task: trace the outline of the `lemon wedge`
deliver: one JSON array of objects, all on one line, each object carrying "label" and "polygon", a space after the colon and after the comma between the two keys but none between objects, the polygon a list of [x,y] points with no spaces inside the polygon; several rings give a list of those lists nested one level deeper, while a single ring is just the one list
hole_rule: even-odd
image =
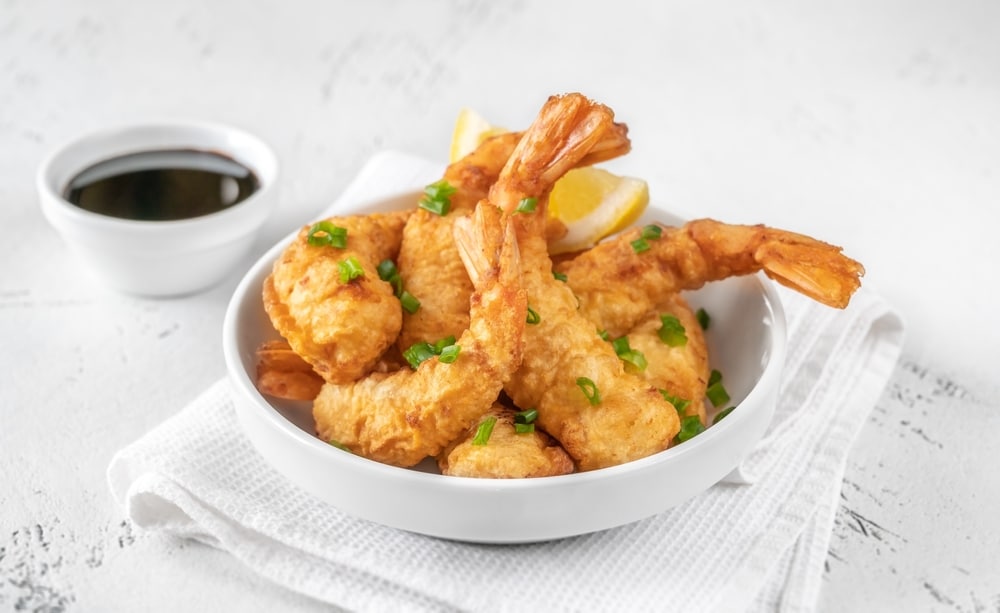
[{"label": "lemon wedge", "polygon": [[474,110],[463,107],[459,112],[453,133],[450,150],[449,161],[454,162],[464,157],[473,151],[484,141],[493,136],[508,132],[505,128],[494,126]]},{"label": "lemon wedge", "polygon": [[563,253],[589,248],[605,237],[625,229],[635,223],[647,208],[649,201],[648,184],[642,179],[620,176],[599,168],[585,167],[568,171],[555,185],[549,197],[548,207],[549,215],[561,221],[567,227],[567,233],[562,237],[549,243],[550,253]]},{"label": "lemon wedge", "polygon": [[[549,197],[548,214],[562,222],[568,228],[565,235],[549,242],[550,253],[564,253],[589,248],[605,237],[620,231],[635,223],[649,205],[648,183],[641,179],[616,175],[600,168],[585,167],[570,171],[557,181]],[[509,130],[495,126],[474,110],[463,107],[458,116],[451,142],[450,161],[455,162],[474,150],[485,140]]]}]

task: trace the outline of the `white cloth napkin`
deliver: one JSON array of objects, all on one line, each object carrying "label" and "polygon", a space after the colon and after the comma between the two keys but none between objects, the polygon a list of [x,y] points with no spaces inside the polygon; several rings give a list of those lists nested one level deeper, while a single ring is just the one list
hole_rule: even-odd
[{"label": "white cloth napkin", "polygon": [[[497,546],[456,543],[396,530],[350,517],[296,488],[265,463],[238,429],[227,381],[220,381],[173,417],[115,455],[107,471],[111,491],[133,523],[139,527],[220,547],[268,579],[326,602],[357,611],[641,611],[810,611],[816,604],[848,450],[893,371],[902,344],[903,326],[895,312],[872,291],[862,288],[845,311],[829,309],[782,289],[788,319],[789,347],[785,376],[772,426],[741,466],[742,475],[752,475],[751,484],[720,483],[683,505],[637,523],[598,533],[538,544]],[[441,166],[391,152],[374,157],[334,206],[424,185],[440,176]]]}]

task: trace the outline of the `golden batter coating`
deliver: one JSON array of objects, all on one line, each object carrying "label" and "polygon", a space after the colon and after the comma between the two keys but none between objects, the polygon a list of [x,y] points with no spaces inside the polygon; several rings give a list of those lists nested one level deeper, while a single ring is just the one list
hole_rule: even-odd
[{"label": "golden batter coating", "polygon": [[[404,225],[411,211],[327,219],[332,225],[346,230],[346,246],[342,248],[330,245],[313,246],[308,241],[310,226],[304,227],[277,260],[263,287],[264,307],[274,327],[289,344],[325,381],[336,383],[353,381],[371,371],[384,351],[395,341],[401,327],[401,306],[392,286],[378,277],[377,266],[382,260],[395,257],[398,251]],[[349,261],[356,263],[363,272],[361,276],[346,281],[341,278],[343,264]]]},{"label": "golden batter coating", "polygon": [[[554,439],[538,429],[528,432],[518,433],[515,427],[515,412],[496,403],[493,408],[448,447],[438,458],[438,464],[442,474],[454,476],[508,479],[553,476],[571,473],[574,469],[573,461]],[[475,442],[478,429],[487,420],[493,420],[492,431],[485,443],[479,445]]]}]

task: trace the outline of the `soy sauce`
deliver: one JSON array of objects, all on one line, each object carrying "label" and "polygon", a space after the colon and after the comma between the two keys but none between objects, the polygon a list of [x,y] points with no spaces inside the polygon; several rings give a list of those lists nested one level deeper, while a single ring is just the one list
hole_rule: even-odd
[{"label": "soy sauce", "polygon": [[86,168],[70,181],[64,195],[69,202],[94,213],[132,220],[155,221],[186,219],[218,212],[246,199],[260,187],[260,180],[249,168],[230,158],[214,152],[189,149],[174,149],[135,153],[112,158]]}]

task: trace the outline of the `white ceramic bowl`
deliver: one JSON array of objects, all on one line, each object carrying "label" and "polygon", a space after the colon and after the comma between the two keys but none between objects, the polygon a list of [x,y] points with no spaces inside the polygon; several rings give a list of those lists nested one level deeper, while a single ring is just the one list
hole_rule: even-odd
[{"label": "white ceramic bowl", "polygon": [[[761,276],[729,279],[685,295],[693,307],[705,306],[712,318],[707,337],[712,365],[724,374],[727,391],[739,406],[727,418],[687,442],[644,459],[609,468],[562,476],[515,480],[461,478],[433,474],[433,468],[405,469],[377,463],[339,450],[314,437],[309,403],[281,401],[261,395],[254,386],[257,346],[264,340],[277,338],[261,303],[261,285],[287,241],[279,242],[252,267],[233,294],[224,322],[223,347],[239,421],[250,441],[271,465],[304,490],[349,514],[403,530],[462,541],[508,543],[540,541],[598,531],[646,518],[676,505],[709,488],[733,470],[762,435],[773,414],[785,352],[785,320],[780,301],[771,283]],[[409,193],[338,212],[343,215],[413,207],[420,194]],[[645,217],[673,224],[682,222],[675,216],[652,207]]]},{"label": "white ceramic bowl", "polygon": [[[151,296],[181,295],[204,289],[219,281],[248,254],[256,234],[268,217],[275,203],[275,185],[278,174],[278,162],[272,150],[258,138],[239,129],[214,123],[170,121],[108,128],[77,138],[53,151],[40,165],[36,178],[41,207],[46,217],[80,259],[107,284],[126,293]],[[257,175],[261,186],[251,196],[219,212],[185,219],[166,221],[138,221],[104,215],[85,210],[68,202],[64,195],[70,181],[83,170],[101,161],[127,154],[168,149],[192,149],[221,153],[249,168]]]}]

